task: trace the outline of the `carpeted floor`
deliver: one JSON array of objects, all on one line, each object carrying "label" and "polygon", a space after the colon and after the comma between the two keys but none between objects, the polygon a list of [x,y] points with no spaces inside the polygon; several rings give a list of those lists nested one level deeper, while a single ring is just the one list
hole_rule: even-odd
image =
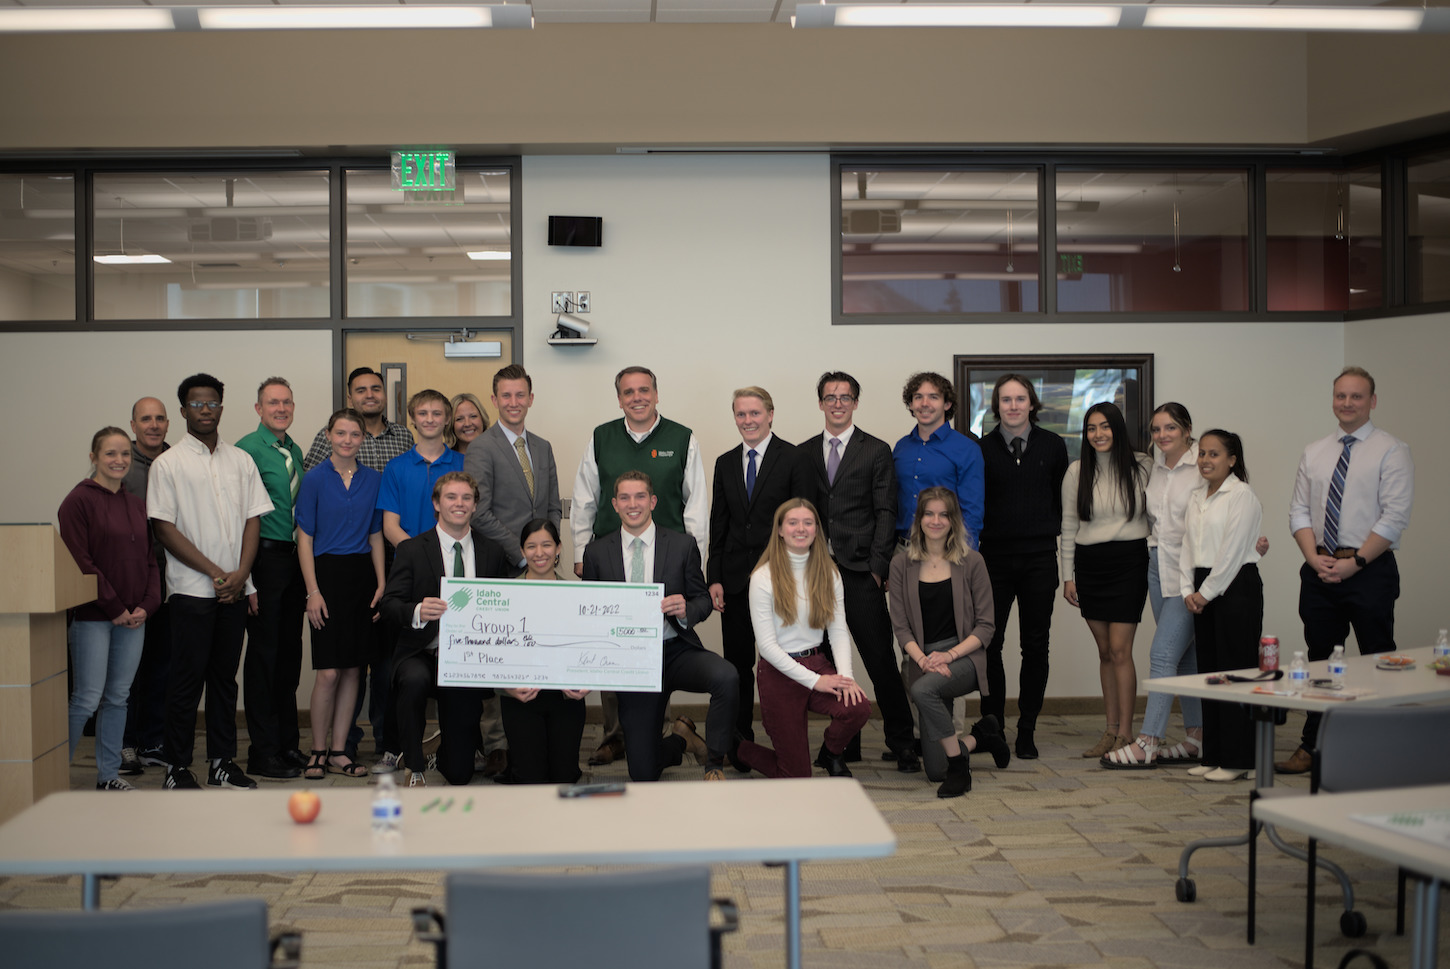
[{"label": "carpeted floor", "polygon": [[[896,856],[874,862],[803,865],[804,961],[807,966],[873,969],[952,967],[1256,967],[1303,966],[1303,864],[1269,849],[1261,851],[1258,945],[1245,943],[1246,849],[1206,849],[1191,860],[1198,901],[1186,905],[1175,900],[1178,858],[1185,843],[1195,837],[1239,834],[1245,827],[1249,782],[1209,785],[1176,768],[1141,772],[1106,771],[1077,755],[1100,734],[1100,719],[1087,715],[1046,717],[1038,725],[1041,759],[994,770],[986,757],[974,758],[974,789],[959,800],[939,800],[922,774],[904,775],[880,760],[880,721],[872,720],[863,733],[866,760],[852,768],[900,839]],[[243,875],[125,877],[102,885],[104,907],[152,907],[239,895],[265,898],[274,928],[303,932],[303,966],[392,967],[431,965],[432,947],[411,940],[408,913],[415,904],[443,904],[440,874],[421,871],[405,875],[319,874],[291,877]],[[1352,941],[1338,933],[1340,899],[1332,881],[1320,876],[1316,964],[1332,969],[1351,947],[1368,948],[1399,968],[1409,966],[1408,940],[1394,935],[1394,871],[1380,863],[1332,846],[1325,853],[1349,870],[1369,932]],[[713,894],[733,896],[741,910],[741,931],[725,939],[727,968],[783,966],[781,873],[764,867],[721,865],[714,868]],[[0,877],[0,908],[74,908],[79,906],[79,878]],[[94,756],[87,739],[71,771],[74,789],[94,787]],[[698,767],[669,770],[665,780],[698,783]],[[625,779],[622,763],[592,770],[595,779]],[[160,787],[162,770],[150,767],[136,786]],[[1279,730],[1281,754],[1288,753],[1297,725]],[[313,787],[369,784],[333,775]],[[598,726],[588,726],[581,763],[597,742]],[[1441,935],[1440,960],[1450,965],[1450,940]],[[770,783],[730,772],[730,783]],[[96,793],[97,809],[123,793]],[[206,796],[246,797],[248,793],[217,790]],[[1306,777],[1279,780],[1307,790]],[[818,742],[824,721],[813,721],[813,739]],[[478,776],[481,796],[493,783]],[[261,782],[302,787],[304,781]]]}]

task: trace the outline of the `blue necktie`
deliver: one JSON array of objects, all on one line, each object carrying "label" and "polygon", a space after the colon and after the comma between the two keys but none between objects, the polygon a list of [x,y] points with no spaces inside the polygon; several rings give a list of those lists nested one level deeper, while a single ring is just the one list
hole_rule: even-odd
[{"label": "blue necktie", "polygon": [[757,467],[756,463],[757,451],[751,448],[747,453],[748,457],[748,462],[746,470],[746,474],[745,485],[747,493],[747,499],[753,498],[753,490],[756,482],[757,474]]},{"label": "blue necktie", "polygon": [[1346,435],[1340,439],[1343,447],[1332,476],[1327,502],[1323,534],[1324,546],[1331,555],[1338,549],[1338,530],[1345,483],[1351,455],[1351,449],[1357,439],[1352,435]]}]

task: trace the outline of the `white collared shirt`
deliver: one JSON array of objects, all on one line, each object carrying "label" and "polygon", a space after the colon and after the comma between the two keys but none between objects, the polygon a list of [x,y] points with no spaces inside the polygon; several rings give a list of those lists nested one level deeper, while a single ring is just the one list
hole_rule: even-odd
[{"label": "white collared shirt", "polygon": [[1209,601],[1226,591],[1244,565],[1259,562],[1256,546],[1262,522],[1262,506],[1249,485],[1230,473],[1212,497],[1207,494],[1208,484],[1205,480],[1190,493],[1185,518],[1183,544],[1180,559],[1180,596],[1193,593],[1194,568],[1211,568],[1211,572],[1197,591]]},{"label": "white collared shirt", "polygon": [[[529,444],[529,440],[527,436],[527,430],[520,434],[515,434],[505,425],[500,422],[499,426],[507,441],[510,448],[514,453],[517,460],[518,452],[516,442],[519,438],[525,441],[524,447],[529,456],[530,464],[532,470],[533,457]],[[522,467],[522,460],[519,465]]]},{"label": "white collared shirt", "polygon": [[1157,548],[1160,592],[1170,597],[1176,595],[1179,570],[1179,559],[1184,539],[1184,522],[1190,494],[1204,482],[1191,455],[1191,449],[1184,452],[1172,468],[1168,467],[1160,451],[1154,450],[1154,464],[1145,490],[1146,506],[1150,527],[1149,546]]},{"label": "white collared shirt", "polygon": [[[436,525],[432,533],[435,540],[439,542],[442,555],[444,577],[454,577],[454,551],[453,546],[455,542],[461,543],[464,566],[464,578],[472,579],[477,578],[475,554],[471,528],[461,539],[456,539],[445,531],[441,525]],[[427,624],[421,617],[421,602],[415,605],[412,623],[414,629],[423,629]],[[436,639],[430,648],[436,648]]]},{"label": "white collared shirt", "polygon": [[[1398,548],[1401,534],[1408,524],[1413,498],[1414,467],[1408,446],[1368,421],[1354,432],[1357,443],[1352,446],[1340,512],[1337,546],[1344,548],[1361,548],[1372,532],[1390,541],[1390,549]],[[1336,428],[1335,432],[1307,446],[1298,465],[1290,512],[1291,532],[1312,528],[1316,545],[1323,545],[1323,532],[1329,486],[1343,447],[1344,430]]]},{"label": "white collared shirt", "polygon": [[[656,524],[652,521],[638,537],[623,528],[619,531],[621,536],[623,573],[626,581],[630,580],[633,551],[633,542],[638,538],[643,544],[642,552],[645,583],[654,583],[654,568],[657,532]],[[663,639],[667,641],[679,635],[674,627],[666,621],[663,626]],[[688,626],[685,617],[679,617],[679,622],[682,627]]]},{"label": "white collared shirt", "polygon": [[756,453],[756,469],[758,474],[767,448],[773,439],[773,433],[769,433],[758,444],[751,446],[742,441],[741,464],[742,480],[745,480],[750,460],[748,452],[753,449]]},{"label": "white collared shirt", "polygon": [[[271,512],[274,507],[251,455],[219,439],[214,451],[189,433],[155,459],[148,474],[147,517],[172,523],[210,562],[227,571],[238,569],[246,523],[252,518]],[[216,598],[216,587],[211,577],[186,566],[168,551],[166,575],[168,596],[177,594],[203,598]],[[256,590],[249,577],[244,590],[249,595]]]},{"label": "white collared shirt", "polygon": [[[844,453],[855,430],[854,423],[835,438],[841,442],[838,449],[840,457],[844,458]],[[830,443],[833,437],[827,429],[823,434],[822,446],[824,459],[829,467],[830,455],[832,450]]]}]

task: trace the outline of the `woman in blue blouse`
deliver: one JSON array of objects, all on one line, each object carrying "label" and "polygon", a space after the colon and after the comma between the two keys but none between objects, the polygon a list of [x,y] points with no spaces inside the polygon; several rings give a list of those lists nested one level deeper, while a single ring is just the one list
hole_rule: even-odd
[{"label": "woman in blue blouse", "polygon": [[[317,781],[327,772],[365,778],[368,768],[348,757],[343,748],[351,725],[371,624],[385,585],[381,512],[376,506],[383,475],[357,461],[357,455],[364,436],[362,415],[349,408],[333,413],[326,428],[332,455],[305,475],[295,503],[299,561],[306,588],[315,679],[310,706],[313,747],[303,776]],[[327,743],[329,731],[337,749]]]}]

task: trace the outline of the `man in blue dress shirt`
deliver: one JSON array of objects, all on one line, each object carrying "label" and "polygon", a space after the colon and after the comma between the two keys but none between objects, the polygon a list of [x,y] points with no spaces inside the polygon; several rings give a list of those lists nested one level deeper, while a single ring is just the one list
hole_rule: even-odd
[{"label": "man in blue dress shirt", "polygon": [[896,527],[898,541],[908,536],[915,515],[918,495],[925,488],[937,486],[948,487],[957,494],[972,549],[977,548],[983,523],[984,503],[984,463],[978,443],[948,425],[956,407],[956,395],[951,381],[939,373],[923,372],[912,375],[903,389],[902,401],[917,420],[916,427],[898,441],[892,451],[899,488]]}]

